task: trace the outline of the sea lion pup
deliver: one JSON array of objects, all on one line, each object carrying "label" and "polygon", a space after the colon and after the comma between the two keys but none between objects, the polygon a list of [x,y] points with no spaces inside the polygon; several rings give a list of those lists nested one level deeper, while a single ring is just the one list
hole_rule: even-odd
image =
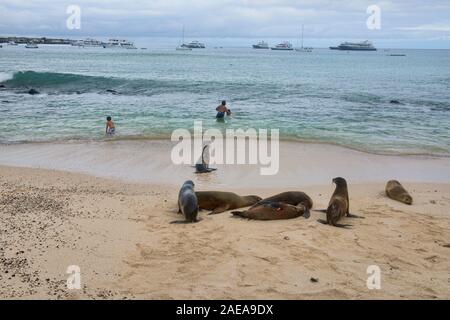
[{"label": "sea lion pup", "polygon": [[349,200],[347,184],[346,179],[338,177],[331,180],[336,184],[336,188],[331,198],[327,210],[319,210],[325,212],[326,211],[327,221],[321,220],[317,220],[324,224],[328,224],[337,227],[346,228],[352,225],[337,224],[339,220],[344,217],[357,218],[362,218],[360,217],[349,213]]},{"label": "sea lion pup", "polygon": [[257,220],[272,220],[291,219],[303,216],[306,218],[309,218],[309,209],[304,206],[305,205],[300,204],[296,206],[280,202],[267,202],[263,204],[253,207],[246,211],[232,211],[231,213],[235,216],[239,216],[245,218]]},{"label": "sea lion pup", "polygon": [[404,203],[408,205],[412,205],[413,199],[400,183],[396,180],[391,180],[387,183],[385,191],[388,197],[394,200]]},{"label": "sea lion pup", "polygon": [[179,213],[182,213],[185,217],[185,221],[174,221],[171,223],[191,223],[198,222],[197,218],[199,206],[198,208],[198,200],[194,191],[194,184],[191,180],[187,180],[182,186],[179,192],[178,201]]},{"label": "sea lion pup", "polygon": [[253,195],[245,196],[240,196],[236,194],[231,192],[209,191],[201,191],[196,193],[200,209],[212,210],[211,214],[216,214],[224,212],[229,210],[242,208],[250,206],[256,203],[262,199],[257,196]]},{"label": "sea lion pup", "polygon": [[312,200],[306,193],[302,192],[292,191],[287,191],[289,192],[284,192],[268,198],[266,198],[253,205],[253,207],[267,203],[276,202],[280,202],[291,205],[296,206],[300,204],[304,205],[307,209],[311,209],[313,205],[313,201]]}]

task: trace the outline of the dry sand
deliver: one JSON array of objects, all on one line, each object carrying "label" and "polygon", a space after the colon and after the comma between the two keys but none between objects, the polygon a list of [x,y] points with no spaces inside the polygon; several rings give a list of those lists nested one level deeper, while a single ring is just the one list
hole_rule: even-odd
[{"label": "dry sand", "polygon": [[[450,181],[426,183],[416,173],[412,180],[403,183],[414,197],[414,206],[408,206],[386,198],[383,192],[385,184],[375,172],[358,171],[353,158],[342,162],[355,167],[352,172],[355,176],[350,184],[351,211],[366,219],[345,219],[354,226],[349,230],[322,225],[316,221],[324,213],[314,212],[309,220],[301,218],[283,221],[251,221],[232,217],[229,212],[212,216],[203,211],[199,215],[204,219],[197,224],[183,225],[169,224],[180,217],[174,212],[179,185],[168,181],[144,183],[119,180],[65,171],[0,166],[0,298],[79,299],[314,299],[385,299],[389,298],[450,299]],[[259,182],[249,189],[247,178],[233,187],[219,172],[211,177],[193,175],[191,169],[184,167],[183,174],[196,180],[200,189],[234,191],[240,194],[257,194],[263,197],[291,189],[306,191],[315,201],[314,208],[325,208],[334,189],[330,182],[313,184],[310,176],[296,187],[280,187],[281,182],[276,180],[271,187]],[[415,159],[397,159],[399,164],[421,165],[433,175],[447,165],[449,160]],[[37,153],[34,146],[19,150],[3,148],[0,163],[11,164],[14,152],[30,163],[22,163],[16,158],[17,165],[34,166],[27,154]],[[81,270],[82,290],[67,290],[68,265],[78,265]],[[367,269],[372,264],[381,268],[381,290],[369,290],[366,285]],[[64,169],[64,156],[59,163],[54,153],[48,166]],[[362,163],[378,162],[369,156]],[[163,171],[169,173],[170,169],[158,163]],[[295,179],[291,178],[286,184],[295,186]],[[87,165],[78,171],[90,171]],[[66,158],[75,159],[70,153]]]}]

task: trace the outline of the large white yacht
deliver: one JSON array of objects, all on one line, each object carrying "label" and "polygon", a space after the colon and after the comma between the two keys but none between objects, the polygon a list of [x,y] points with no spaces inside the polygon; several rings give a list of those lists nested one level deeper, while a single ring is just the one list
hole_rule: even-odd
[{"label": "large white yacht", "polygon": [[182,38],[182,40],[181,45],[180,45],[177,47],[176,48],[177,51],[192,51],[192,48],[188,47],[184,42],[185,42],[185,29],[183,25]]},{"label": "large white yacht", "polygon": [[108,43],[104,43],[103,46],[105,48],[115,48],[132,49],[136,49],[138,48],[134,46],[134,43],[126,40],[114,39],[109,39]]},{"label": "large white yacht", "polygon": [[284,42],[279,44],[274,47],[271,48],[271,50],[288,51],[290,51],[295,50],[290,42]]},{"label": "large white yacht", "polygon": [[204,49],[206,47],[205,44],[201,43],[198,41],[193,41],[187,44],[182,44],[181,47],[185,47],[193,49]]},{"label": "large white yacht", "polygon": [[354,43],[348,42],[341,43],[339,46],[335,47],[330,47],[331,50],[338,50],[357,51],[377,51],[377,50],[373,45],[371,42],[366,40],[366,41]]}]

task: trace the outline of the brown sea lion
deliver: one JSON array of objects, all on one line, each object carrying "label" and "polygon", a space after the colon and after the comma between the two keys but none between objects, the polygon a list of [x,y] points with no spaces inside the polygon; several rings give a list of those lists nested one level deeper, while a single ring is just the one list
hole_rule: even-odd
[{"label": "brown sea lion", "polygon": [[211,214],[216,214],[224,212],[229,210],[242,208],[250,206],[256,203],[262,199],[257,196],[253,195],[245,196],[240,196],[236,194],[231,192],[209,191],[201,191],[196,193],[200,209],[212,210]]},{"label": "brown sea lion", "polygon": [[404,203],[408,205],[412,205],[413,199],[400,183],[396,180],[391,180],[387,183],[385,191],[388,197],[394,200]]},{"label": "brown sea lion", "polygon": [[309,209],[304,206],[305,205],[300,204],[297,206],[279,202],[267,202],[263,204],[253,207],[246,211],[232,211],[232,215],[239,216],[245,218],[257,220],[272,220],[291,219],[303,216],[306,218],[309,218]]},{"label": "brown sea lion", "polygon": [[336,188],[330,200],[327,210],[322,210],[326,213],[327,221],[321,220],[317,220],[324,224],[328,224],[337,227],[346,228],[352,225],[337,224],[339,220],[344,217],[356,218],[360,218],[359,216],[353,215],[349,213],[349,200],[347,183],[345,179],[340,177],[338,177],[331,180],[336,184]]},{"label": "brown sea lion", "polygon": [[302,192],[292,191],[287,191],[289,192],[284,192],[268,198],[266,198],[253,205],[253,207],[266,203],[276,202],[280,202],[291,205],[296,206],[300,204],[303,204],[307,209],[311,209],[313,205],[313,201],[312,200],[306,193]]}]

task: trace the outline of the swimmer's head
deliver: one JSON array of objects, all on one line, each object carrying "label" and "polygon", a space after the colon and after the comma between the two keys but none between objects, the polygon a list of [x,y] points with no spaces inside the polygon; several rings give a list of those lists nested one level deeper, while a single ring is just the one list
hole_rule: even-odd
[{"label": "swimmer's head", "polygon": [[108,120],[106,121],[111,121],[113,119],[109,116],[108,115],[106,119]]},{"label": "swimmer's head", "polygon": [[224,100],[220,103],[224,106],[226,105],[226,101]]}]

